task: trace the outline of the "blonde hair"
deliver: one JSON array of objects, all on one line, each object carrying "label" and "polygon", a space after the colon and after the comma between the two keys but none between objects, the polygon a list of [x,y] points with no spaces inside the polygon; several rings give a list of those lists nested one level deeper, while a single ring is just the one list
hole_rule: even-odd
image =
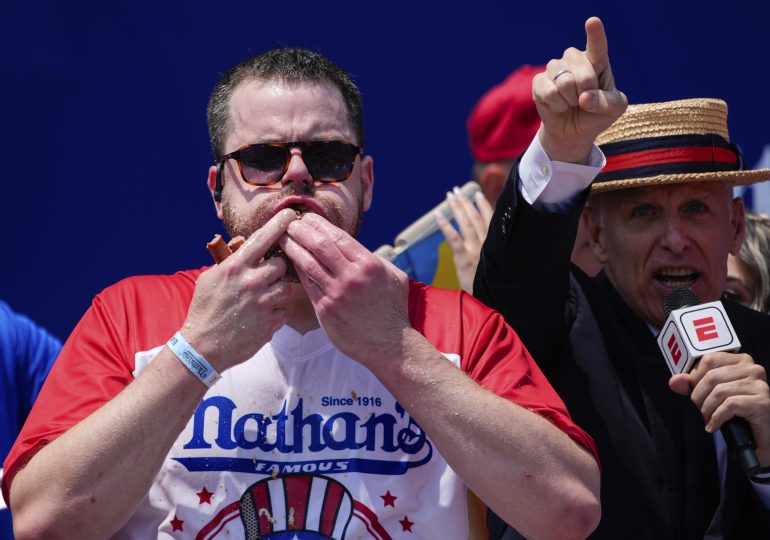
[{"label": "blonde hair", "polygon": [[744,240],[739,252],[738,257],[747,267],[756,284],[751,308],[764,313],[770,313],[770,259],[770,216],[760,213],[746,212],[746,227]]}]

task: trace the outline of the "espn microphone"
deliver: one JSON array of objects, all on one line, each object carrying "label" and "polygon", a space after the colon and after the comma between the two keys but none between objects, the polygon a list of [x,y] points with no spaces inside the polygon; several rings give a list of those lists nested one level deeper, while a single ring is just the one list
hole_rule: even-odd
[{"label": "espn microphone", "polygon": [[[696,293],[688,287],[679,287],[671,290],[664,296],[662,303],[667,319],[657,339],[658,344],[672,374],[688,373],[701,357],[710,352],[738,352],[740,343],[721,302],[717,301],[702,304]],[[754,481],[766,483],[765,478],[756,476],[763,472],[755,453],[756,444],[751,429],[744,418],[734,417],[722,424],[720,430],[725,439],[730,455],[737,458],[746,474]]]}]

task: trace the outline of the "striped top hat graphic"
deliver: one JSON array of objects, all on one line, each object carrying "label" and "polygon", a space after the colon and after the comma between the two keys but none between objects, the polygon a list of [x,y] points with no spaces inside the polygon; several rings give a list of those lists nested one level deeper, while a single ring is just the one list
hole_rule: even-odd
[{"label": "striped top hat graphic", "polygon": [[264,479],[250,486],[243,494],[240,501],[240,513],[246,534],[247,540],[330,540],[342,540],[353,513],[353,498],[344,486],[335,480],[326,476],[297,474]]}]

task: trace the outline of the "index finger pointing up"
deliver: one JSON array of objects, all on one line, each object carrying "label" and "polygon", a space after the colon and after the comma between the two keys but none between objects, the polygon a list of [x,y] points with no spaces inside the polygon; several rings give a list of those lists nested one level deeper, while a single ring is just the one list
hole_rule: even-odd
[{"label": "index finger pointing up", "polygon": [[586,56],[591,63],[598,74],[604,71],[609,65],[608,46],[606,34],[601,20],[597,17],[591,17],[585,22],[586,40]]}]

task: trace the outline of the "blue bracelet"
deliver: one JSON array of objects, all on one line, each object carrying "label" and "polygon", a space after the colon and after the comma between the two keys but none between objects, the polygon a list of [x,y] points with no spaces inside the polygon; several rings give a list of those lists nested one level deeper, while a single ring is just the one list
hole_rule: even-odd
[{"label": "blue bracelet", "polygon": [[210,387],[221,378],[221,375],[212,367],[208,361],[195,351],[195,350],[178,331],[166,344],[170,349],[187,368],[204,384],[208,387]]}]

